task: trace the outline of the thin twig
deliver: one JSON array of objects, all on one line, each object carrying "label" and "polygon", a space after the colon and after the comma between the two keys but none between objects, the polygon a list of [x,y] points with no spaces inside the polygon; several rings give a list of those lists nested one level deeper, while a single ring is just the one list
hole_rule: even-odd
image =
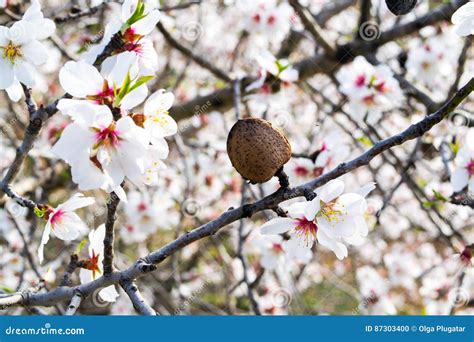
[{"label": "thin twig", "polygon": [[79,307],[83,299],[83,298],[82,294],[78,291],[76,291],[76,292],[72,298],[70,303],[66,311],[65,315],[70,316],[74,315]]},{"label": "thin twig", "polygon": [[213,64],[211,62],[207,61],[203,58],[184,46],[171,36],[171,35],[164,27],[160,21],[157,25],[158,30],[162,33],[165,39],[171,46],[179,51],[186,56],[192,59],[196,63],[200,66],[208,70],[220,79],[226,82],[232,82],[232,80],[225,72],[218,68]]},{"label": "thin twig", "polygon": [[157,315],[156,311],[150,306],[146,302],[139,290],[135,282],[131,281],[122,281],[120,284],[129,297],[134,307],[140,314],[145,315]]},{"label": "thin twig", "polygon": [[114,226],[116,218],[116,213],[117,207],[120,201],[119,197],[113,191],[109,197],[107,204],[107,217],[105,225],[105,229],[106,231],[104,241],[104,251],[103,268],[104,276],[109,276],[113,271],[114,249]]},{"label": "thin twig", "polygon": [[331,56],[335,55],[335,48],[325,39],[321,28],[309,11],[300,4],[298,0],[289,0],[290,5],[294,8],[295,12],[298,14],[306,29],[320,46],[325,50],[327,54]]}]

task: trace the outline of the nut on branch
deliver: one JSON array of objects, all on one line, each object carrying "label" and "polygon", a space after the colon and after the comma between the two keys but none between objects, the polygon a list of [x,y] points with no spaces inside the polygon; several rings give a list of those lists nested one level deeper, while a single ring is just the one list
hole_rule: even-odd
[{"label": "nut on branch", "polygon": [[417,3],[417,0],[386,0],[386,3],[389,10],[394,14],[398,16],[399,15],[404,15],[408,13],[413,10]]},{"label": "nut on branch", "polygon": [[291,147],[287,139],[280,130],[272,127],[271,123],[259,118],[248,118],[237,121],[230,131],[227,141],[227,152],[234,168],[241,174],[243,178],[248,180],[252,183],[263,183],[271,179],[291,157]]}]

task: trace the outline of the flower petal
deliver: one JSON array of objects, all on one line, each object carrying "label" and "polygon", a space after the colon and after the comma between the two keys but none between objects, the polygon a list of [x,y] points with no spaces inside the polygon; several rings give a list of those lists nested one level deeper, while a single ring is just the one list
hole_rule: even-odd
[{"label": "flower petal", "polygon": [[321,189],[320,193],[320,197],[323,202],[328,203],[330,202],[342,194],[345,186],[343,182],[337,179],[334,179],[329,182]]},{"label": "flower petal", "polygon": [[281,217],[272,219],[264,224],[261,228],[261,234],[279,234],[287,232],[295,226],[294,220],[289,218],[279,218]]},{"label": "flower petal", "polygon": [[70,241],[75,239],[79,237],[81,231],[83,231],[86,229],[85,225],[79,217],[78,215],[72,212],[65,212],[57,223],[52,224],[52,230],[55,236],[60,239],[66,241]]},{"label": "flower petal", "polygon": [[307,220],[314,220],[314,219],[316,215],[320,210],[320,198],[321,197],[317,196],[307,204],[304,214]]},{"label": "flower petal", "polygon": [[15,79],[13,83],[10,87],[6,88],[6,91],[11,101],[16,102],[18,102],[23,96],[23,89],[20,83]]},{"label": "flower petal", "polygon": [[28,62],[24,60],[22,61],[17,61],[13,67],[16,78],[22,83],[30,87],[34,86],[36,82],[35,75],[36,72],[34,67]]},{"label": "flower petal", "polygon": [[468,171],[464,168],[460,167],[462,168],[458,168],[452,173],[451,177],[451,181],[453,188],[453,192],[458,192],[464,189],[468,184],[469,179],[469,175]]},{"label": "flower petal", "polygon": [[59,76],[60,83],[64,90],[73,96],[81,98],[84,98],[89,95],[96,95],[102,91],[103,83],[103,78],[95,67],[83,61],[76,62],[72,61],[68,61],[60,71]]},{"label": "flower petal", "polygon": [[117,297],[119,297],[119,293],[116,290],[114,285],[111,285],[107,287],[100,290],[99,295],[102,300],[109,302],[115,302]]},{"label": "flower petal", "polygon": [[138,34],[143,35],[147,35],[151,32],[152,32],[156,25],[160,19],[160,12],[157,10],[151,10],[146,16],[146,17],[140,20],[134,24],[132,26],[133,30]]},{"label": "flower petal", "polygon": [[152,94],[147,100],[144,106],[144,111],[145,115],[151,115],[164,112],[170,109],[175,99],[174,94],[170,92],[166,93],[164,89],[160,89]]},{"label": "flower petal", "polygon": [[45,46],[36,40],[32,40],[25,43],[22,47],[22,51],[26,60],[36,66],[43,64],[47,61],[48,57],[48,52]]},{"label": "flower petal", "polygon": [[40,262],[41,265],[44,260],[44,247],[47,243],[49,241],[51,230],[51,225],[49,221],[48,221],[45,226],[42,237],[39,247],[38,252],[39,264]]},{"label": "flower petal", "polygon": [[68,200],[62,204],[61,204],[56,208],[61,209],[68,211],[73,211],[90,205],[95,203],[95,199],[91,197],[86,197],[81,193],[76,193]]}]

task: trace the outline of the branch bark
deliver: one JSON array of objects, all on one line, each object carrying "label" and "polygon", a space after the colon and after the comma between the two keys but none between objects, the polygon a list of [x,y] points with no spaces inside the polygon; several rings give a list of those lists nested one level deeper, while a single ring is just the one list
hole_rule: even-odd
[{"label": "branch bark", "polygon": [[160,21],[157,25],[158,30],[162,33],[165,39],[171,46],[179,51],[186,56],[192,59],[196,63],[202,67],[208,70],[218,78],[226,82],[232,82],[232,79],[223,71],[218,68],[214,65],[192,51],[183,45],[179,43],[176,39],[174,39],[168,31],[167,31]]},{"label": "branch bark", "polygon": [[145,315],[157,315],[156,311],[147,304],[145,300],[142,296],[135,282],[126,280],[120,283],[121,286],[127,294],[132,302],[134,307],[140,314]]},{"label": "branch bark", "polygon": [[79,307],[83,299],[83,298],[82,294],[78,291],[77,291],[72,298],[70,303],[66,311],[65,315],[70,316],[74,315]]},{"label": "branch bark", "polygon": [[119,197],[113,192],[112,192],[107,203],[107,217],[105,225],[105,229],[106,231],[104,241],[104,251],[103,268],[104,276],[108,276],[113,273],[114,247],[114,226],[116,218],[116,213],[117,207],[120,201]]}]

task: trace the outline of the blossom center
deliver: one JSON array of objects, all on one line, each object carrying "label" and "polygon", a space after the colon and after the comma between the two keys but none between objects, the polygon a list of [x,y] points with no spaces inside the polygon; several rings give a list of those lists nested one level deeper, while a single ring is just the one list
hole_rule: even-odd
[{"label": "blossom center", "polygon": [[97,131],[95,136],[96,140],[96,147],[103,145],[114,147],[118,146],[119,140],[119,133],[117,129],[116,131],[116,127],[115,123],[113,123],[107,127]]},{"label": "blossom center", "polygon": [[[114,101],[115,95],[114,89],[108,85],[108,84],[107,80],[104,80],[102,88],[96,95],[93,95],[87,96],[87,99],[96,102],[97,104],[104,105],[112,105]],[[119,91],[119,89],[116,90]]]},{"label": "blossom center", "polygon": [[64,213],[64,211],[60,209],[56,211],[55,211],[50,218],[50,221],[53,227],[54,227],[54,225],[60,222],[62,217]]},{"label": "blossom center", "polygon": [[169,123],[168,114],[170,112],[166,111],[161,112],[163,113],[158,113],[154,115],[151,116],[151,120],[155,123],[160,125],[162,127],[166,126]]},{"label": "blossom center", "polygon": [[99,262],[99,254],[96,255],[94,250],[92,250],[92,255],[89,259],[84,262],[84,268],[89,270],[92,271],[93,275],[93,279],[97,278],[96,277],[96,273],[100,273]]},{"label": "blossom center", "polygon": [[318,229],[317,226],[314,221],[310,221],[305,218],[301,218],[296,220],[297,226],[296,224],[295,230],[296,234],[300,235],[303,239],[305,243],[307,246],[311,246],[313,242],[316,238],[316,234]]},{"label": "blossom center", "polygon": [[16,45],[12,42],[10,41],[6,47],[2,47],[3,51],[4,50],[2,55],[4,59],[9,59],[12,64],[14,64],[17,59],[23,56],[20,45]]},{"label": "blossom center", "polygon": [[252,18],[253,21],[257,23],[259,23],[261,19],[259,14],[257,14],[259,13],[255,14]]},{"label": "blossom center", "polygon": [[347,215],[347,213],[343,213],[343,212],[339,207],[336,201],[331,202],[327,203],[320,201],[321,210],[318,212],[316,216],[325,218],[332,226],[341,222],[344,221],[343,215]]},{"label": "blossom center", "polygon": [[279,254],[283,252],[283,249],[281,244],[277,243],[273,243],[272,248],[273,251],[277,254]]},{"label": "blossom center", "polygon": [[143,51],[143,47],[140,41],[143,37],[142,35],[135,33],[134,29],[130,28],[124,32],[124,33],[122,37],[124,42],[122,47],[118,49],[118,53],[127,51],[134,52],[139,55],[141,55]]},{"label": "blossom center", "polygon": [[470,176],[473,176],[474,174],[474,159],[471,159],[466,166],[467,171]]},{"label": "blossom center", "polygon": [[268,25],[270,25],[270,26],[274,24],[276,20],[276,19],[274,15],[270,15],[267,20]]},{"label": "blossom center", "polygon": [[355,81],[355,85],[360,88],[361,87],[365,84],[365,76],[366,75],[362,74],[358,76]]},{"label": "blossom center", "polygon": [[141,202],[138,206],[137,208],[139,212],[145,212],[147,209],[147,205],[145,203]]},{"label": "blossom center", "polygon": [[371,106],[375,104],[375,95],[370,95],[363,97],[363,101],[366,105]]},{"label": "blossom center", "polygon": [[299,165],[301,166],[297,166],[294,170],[295,174],[300,177],[304,177],[308,175],[309,171],[306,167]]}]

